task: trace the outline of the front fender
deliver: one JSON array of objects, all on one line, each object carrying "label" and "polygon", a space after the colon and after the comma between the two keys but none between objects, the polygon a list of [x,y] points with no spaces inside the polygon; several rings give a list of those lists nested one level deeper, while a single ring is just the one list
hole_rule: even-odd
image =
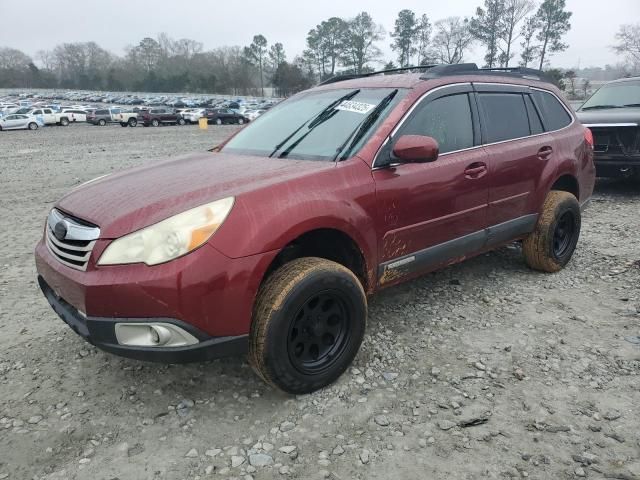
[{"label": "front fender", "polygon": [[233,259],[284,248],[289,243],[304,233],[318,229],[336,229],[350,236],[359,246],[368,266],[376,265],[376,235],[373,215],[375,211],[375,189],[369,166],[356,158],[337,164],[335,168],[322,170],[314,174],[240,195],[230,215],[218,232],[211,238],[211,245]]}]

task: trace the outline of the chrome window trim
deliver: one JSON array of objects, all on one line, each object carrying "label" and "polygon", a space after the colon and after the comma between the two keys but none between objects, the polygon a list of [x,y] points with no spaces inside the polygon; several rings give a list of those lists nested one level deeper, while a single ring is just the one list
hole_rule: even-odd
[{"label": "chrome window trim", "polygon": [[593,124],[584,124],[582,125],[588,128],[595,128],[616,127],[637,127],[640,125],[637,123],[597,123]]},{"label": "chrome window trim", "polygon": [[553,95],[556,99],[569,115],[572,120],[568,125],[559,129],[548,131],[542,133],[495,142],[477,145],[467,148],[443,153],[437,157],[440,158],[452,154],[505,143],[522,140],[528,138],[533,138],[561,131],[570,128],[576,121],[576,117],[574,113],[570,111],[564,103],[554,92],[542,88],[523,85],[503,83],[479,82],[462,82],[441,86],[424,93],[405,114],[396,126],[377,150],[374,156],[374,160],[371,170],[373,171],[396,166],[404,165],[403,163],[399,163],[380,166],[376,166],[375,163],[380,152],[406,120],[411,113],[431,94],[437,91],[448,88],[453,87],[469,85],[507,86],[539,91]]}]

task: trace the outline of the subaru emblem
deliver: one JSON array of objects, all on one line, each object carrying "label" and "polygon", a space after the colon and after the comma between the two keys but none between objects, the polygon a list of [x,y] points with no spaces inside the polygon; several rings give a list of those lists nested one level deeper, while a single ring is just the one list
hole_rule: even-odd
[{"label": "subaru emblem", "polygon": [[53,232],[55,236],[58,240],[64,240],[67,234],[67,227],[65,222],[64,221],[60,221],[56,223],[54,227]]}]

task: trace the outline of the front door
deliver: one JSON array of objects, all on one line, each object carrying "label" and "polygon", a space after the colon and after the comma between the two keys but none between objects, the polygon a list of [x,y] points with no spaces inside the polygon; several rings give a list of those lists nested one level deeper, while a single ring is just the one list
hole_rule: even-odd
[{"label": "front door", "polygon": [[[480,147],[480,135],[477,108],[472,98],[473,93],[470,85],[457,85],[438,90],[424,97],[392,135],[377,156],[373,173],[376,186],[379,215],[378,219],[380,272],[380,284],[389,283],[406,275],[426,271],[483,248],[486,236],[489,180],[486,151]],[[396,164],[392,152],[394,142],[403,135],[426,135],[434,138],[440,146],[440,156],[436,161],[429,163]]]}]

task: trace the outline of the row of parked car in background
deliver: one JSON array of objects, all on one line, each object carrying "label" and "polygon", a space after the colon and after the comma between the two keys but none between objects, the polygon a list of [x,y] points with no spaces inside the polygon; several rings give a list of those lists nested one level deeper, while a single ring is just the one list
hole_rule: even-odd
[{"label": "row of parked car in background", "polygon": [[[110,124],[119,124],[124,127],[174,125],[197,124],[201,118],[206,118],[208,124],[244,124],[254,120],[278,102],[273,99],[266,99],[198,97],[194,98],[159,96],[142,98],[131,96],[102,96],[79,94],[73,91],[62,94],[48,92],[44,94],[24,93],[10,93],[0,98],[0,130],[25,129],[35,130],[42,126],[53,125],[67,126],[73,123],[82,122],[103,126]],[[96,105],[96,103],[109,103],[113,101],[114,105]],[[69,103],[73,101],[88,101],[93,103]]]}]

